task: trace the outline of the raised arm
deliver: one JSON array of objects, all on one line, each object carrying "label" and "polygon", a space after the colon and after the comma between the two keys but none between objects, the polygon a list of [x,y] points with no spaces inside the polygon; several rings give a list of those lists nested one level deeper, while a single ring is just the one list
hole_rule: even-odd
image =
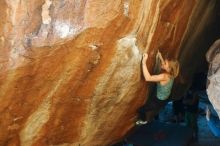
[{"label": "raised arm", "polygon": [[166,75],[165,74],[153,75],[150,74],[147,67],[146,62],[148,58],[148,54],[144,53],[146,54],[143,54],[142,66],[143,72],[144,77],[146,81],[157,82],[163,81],[166,80]]}]

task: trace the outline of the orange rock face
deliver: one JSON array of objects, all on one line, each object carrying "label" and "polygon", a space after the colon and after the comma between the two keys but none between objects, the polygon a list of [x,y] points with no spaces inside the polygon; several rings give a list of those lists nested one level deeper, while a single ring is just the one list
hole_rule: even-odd
[{"label": "orange rock face", "polygon": [[[181,53],[183,48],[184,41],[197,21],[192,19],[199,13],[206,11],[206,16],[200,16],[206,20],[211,16],[214,9],[215,0],[198,1],[194,0],[81,0],[33,0],[29,1],[19,0],[0,0],[0,6],[1,10],[0,17],[0,127],[0,146],[48,146],[52,145],[63,146],[104,146],[112,144],[124,136],[134,125],[137,110],[144,102],[149,89],[143,79],[140,66],[142,53],[148,51],[150,55],[149,62],[149,68],[153,69],[155,61],[155,55],[158,49],[164,54],[176,59]],[[199,28],[194,28],[198,33],[207,26],[202,24]],[[184,62],[184,54],[181,61]]]}]

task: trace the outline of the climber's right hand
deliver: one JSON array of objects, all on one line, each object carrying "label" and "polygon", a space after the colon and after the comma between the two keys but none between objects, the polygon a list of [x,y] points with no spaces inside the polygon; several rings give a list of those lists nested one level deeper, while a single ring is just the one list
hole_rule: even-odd
[{"label": "climber's right hand", "polygon": [[146,61],[148,59],[148,55],[149,54],[145,53],[143,55],[143,61]]}]

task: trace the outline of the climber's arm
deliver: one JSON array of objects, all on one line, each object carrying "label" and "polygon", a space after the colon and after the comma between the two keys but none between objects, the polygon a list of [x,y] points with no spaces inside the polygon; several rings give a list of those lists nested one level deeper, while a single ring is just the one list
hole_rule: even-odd
[{"label": "climber's arm", "polygon": [[163,81],[166,80],[166,74],[152,75],[150,74],[147,67],[146,62],[148,58],[148,54],[144,54],[143,57],[142,64],[143,74],[146,81],[157,82]]}]

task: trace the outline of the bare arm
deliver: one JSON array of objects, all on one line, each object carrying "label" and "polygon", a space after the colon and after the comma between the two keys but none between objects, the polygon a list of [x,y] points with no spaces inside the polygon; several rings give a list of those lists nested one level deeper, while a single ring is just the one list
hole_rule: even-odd
[{"label": "bare arm", "polygon": [[148,81],[154,82],[158,82],[166,80],[166,75],[164,74],[155,75],[151,75],[148,70],[146,63],[148,56],[148,54],[144,54],[143,56],[142,65],[143,72],[145,80]]}]

